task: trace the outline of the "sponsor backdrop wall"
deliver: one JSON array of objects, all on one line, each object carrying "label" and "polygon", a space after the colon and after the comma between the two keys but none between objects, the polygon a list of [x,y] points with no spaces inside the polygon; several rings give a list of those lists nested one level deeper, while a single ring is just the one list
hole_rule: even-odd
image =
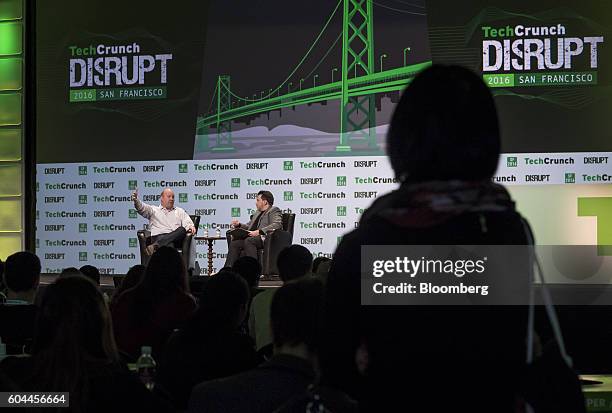
[{"label": "sponsor backdrop wall", "polygon": [[[398,187],[385,155],[385,132],[401,91],[420,70],[435,62],[463,64],[480,73],[492,89],[500,112],[504,153],[494,180],[508,186],[521,212],[531,221],[538,243],[612,245],[609,217],[612,201],[611,132],[610,49],[607,43],[612,19],[603,2],[539,2],[516,6],[493,0],[474,2],[454,13],[438,1],[404,3],[339,1],[324,2],[296,16],[288,2],[272,1],[257,6],[234,2],[189,3],[179,14],[184,24],[178,25],[165,12],[149,10],[144,17],[136,13],[137,4],[125,20],[83,19],[68,36],[60,25],[40,18],[38,60],[46,63],[44,74],[39,71],[39,101],[36,244],[45,272],[57,272],[66,267],[91,263],[109,274],[121,274],[140,261],[136,232],[147,222],[135,212],[128,196],[137,188],[143,201],[156,205],[163,187],[173,188],[178,205],[202,217],[199,231],[225,232],[234,217],[245,223],[253,212],[256,192],[266,188],[274,194],[277,207],[297,214],[294,241],[307,247],[317,256],[331,256],[342,235],[357,226],[360,215],[376,197]],[[214,270],[222,267],[227,251],[226,241],[215,243]],[[197,244],[197,260],[204,273],[207,247]],[[52,12],[41,7],[38,14]],[[599,253],[611,253],[603,246]]]}]

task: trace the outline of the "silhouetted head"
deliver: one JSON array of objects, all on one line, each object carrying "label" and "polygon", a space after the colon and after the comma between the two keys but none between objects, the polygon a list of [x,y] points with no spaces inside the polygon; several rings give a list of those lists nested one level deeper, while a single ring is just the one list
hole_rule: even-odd
[{"label": "silhouetted head", "polygon": [[468,69],[457,66],[435,65],[418,74],[405,90],[394,112],[387,138],[387,149],[391,164],[396,176],[403,182],[413,183],[437,180],[478,180],[492,178],[496,170],[501,149],[498,116],[492,95],[483,80]]},{"label": "silhouetted head", "polygon": [[70,276],[74,276],[79,275],[77,276],[82,276],[84,275],[78,268],[74,267],[67,267],[62,270],[62,271],[59,276],[61,278],[69,277]]},{"label": "silhouetted head", "polygon": [[71,411],[84,411],[82,407],[88,404],[90,390],[90,377],[94,374],[105,374],[103,370],[119,361],[118,353],[113,334],[111,317],[101,292],[92,281],[81,275],[74,275],[58,279],[45,289],[39,312],[32,351],[34,366],[30,379],[32,387],[40,391],[58,391],[62,389],[70,392]]},{"label": "silhouetted head", "polygon": [[303,279],[283,286],[275,293],[271,305],[270,313],[272,334],[274,346],[278,348],[285,346],[297,346],[303,344],[313,353],[318,350],[318,342],[320,335],[319,329],[322,322],[323,285],[318,279]]},{"label": "silhouetted head", "polygon": [[213,331],[218,333],[236,331],[239,325],[243,322],[246,315],[250,296],[249,288],[246,282],[241,276],[230,270],[225,270],[211,277],[206,284],[200,296],[199,304],[199,308],[191,324],[190,322],[192,332],[197,334],[214,337]]},{"label": "silhouetted head", "polygon": [[185,266],[181,256],[177,250],[171,247],[166,246],[162,246],[152,255],[147,266],[142,280],[140,286],[144,285],[154,293],[153,297],[158,298],[162,298],[165,296],[177,291],[188,291],[188,284]]},{"label": "silhouetted head", "polygon": [[41,304],[36,335],[34,345],[34,352],[66,352],[75,351],[88,358],[112,361],[117,359],[117,352],[112,331],[110,314],[101,293],[92,281],[81,275],[76,275],[71,277],[59,278],[46,288]]},{"label": "silhouetted head", "polygon": [[232,267],[232,271],[233,271],[240,275],[247,283],[250,288],[254,288],[257,287],[259,280],[261,274],[262,268],[257,259],[249,256],[244,256],[236,260]]},{"label": "silhouetted head", "polygon": [[91,280],[98,286],[100,285],[100,274],[99,270],[95,266],[89,265],[83,265],[79,270],[82,274]]},{"label": "silhouetted head", "polygon": [[19,293],[37,289],[40,280],[41,264],[39,259],[36,255],[26,251],[14,253],[6,259],[4,271],[4,283],[9,290]]},{"label": "silhouetted head", "polygon": [[277,259],[277,264],[280,278],[284,282],[286,282],[300,278],[308,274],[312,267],[313,258],[312,255],[308,249],[300,245],[294,244],[282,250]]}]

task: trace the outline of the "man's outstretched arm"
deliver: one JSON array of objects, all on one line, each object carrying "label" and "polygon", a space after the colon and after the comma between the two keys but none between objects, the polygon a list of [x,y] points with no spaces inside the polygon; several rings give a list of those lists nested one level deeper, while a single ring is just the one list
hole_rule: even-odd
[{"label": "man's outstretched arm", "polygon": [[135,191],[132,194],[132,199],[134,203],[134,206],[137,212],[142,216],[147,219],[149,219],[153,216],[154,210],[153,212],[153,207],[149,205],[144,203],[138,199],[138,193],[139,192]]}]

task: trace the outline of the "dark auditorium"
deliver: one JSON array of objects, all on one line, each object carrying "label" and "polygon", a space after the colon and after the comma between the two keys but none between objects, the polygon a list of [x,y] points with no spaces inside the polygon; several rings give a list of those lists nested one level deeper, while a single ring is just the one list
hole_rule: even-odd
[{"label": "dark auditorium", "polygon": [[290,0],[188,0],[165,4],[139,0],[0,0],[0,408],[26,412],[351,413],[423,412],[520,413],[612,413],[612,15],[610,0],[455,1],[439,0],[336,0],[305,2]]}]

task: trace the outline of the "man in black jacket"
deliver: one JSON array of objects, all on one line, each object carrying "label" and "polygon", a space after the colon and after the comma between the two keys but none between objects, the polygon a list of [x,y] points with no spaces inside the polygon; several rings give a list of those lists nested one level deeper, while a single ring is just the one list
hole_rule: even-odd
[{"label": "man in black jacket", "polygon": [[226,260],[225,267],[231,267],[238,258],[242,255],[257,258],[257,250],[263,248],[263,241],[262,237],[267,235],[275,230],[282,228],[282,211],[277,207],[273,206],[274,202],[274,197],[270,191],[259,191],[256,198],[256,207],[257,211],[252,218],[247,224],[242,224],[237,220],[233,220],[231,224],[235,228],[241,228],[248,231],[248,237],[241,239],[233,239],[230,244],[228,254]]}]

